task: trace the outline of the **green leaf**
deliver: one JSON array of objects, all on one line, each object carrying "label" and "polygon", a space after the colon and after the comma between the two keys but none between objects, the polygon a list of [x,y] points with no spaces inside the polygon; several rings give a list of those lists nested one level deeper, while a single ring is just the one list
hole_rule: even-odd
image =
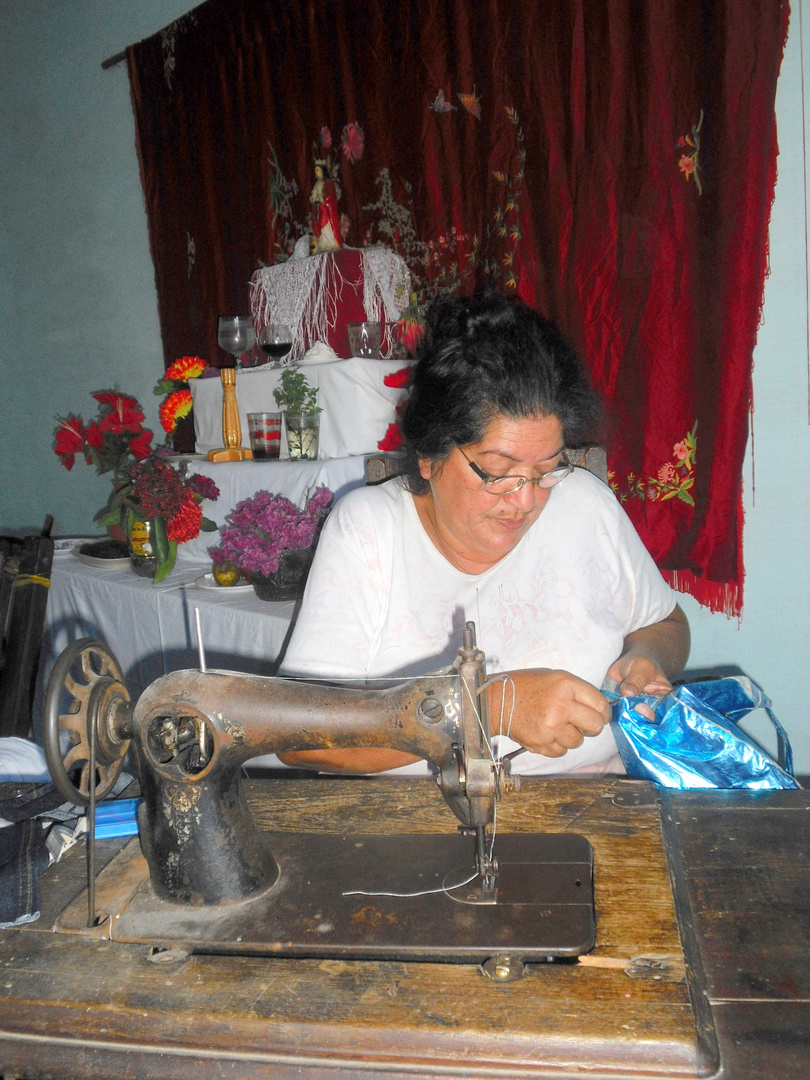
[{"label": "green leaf", "polygon": [[689,494],[686,490],[681,490],[678,494],[678,496],[681,500],[689,505],[694,507],[695,505],[694,499]]},{"label": "green leaf", "polygon": [[115,524],[119,522],[121,516],[120,507],[116,507],[98,515],[95,518],[100,526],[106,526]]},{"label": "green leaf", "polygon": [[[169,541],[166,537],[165,530],[165,522],[159,518],[152,523],[156,526],[160,521],[162,534],[166,547],[166,551],[165,558],[161,558],[159,553],[157,557],[157,567],[156,572],[153,578],[153,583],[157,584],[164,580],[170,573],[175,566],[177,551],[177,542],[173,540]],[[158,530],[155,528],[153,534],[155,538],[155,546],[159,551],[160,547],[158,539]]]},{"label": "green leaf", "polygon": [[153,584],[158,584],[166,578],[173,568],[173,564],[169,564],[168,562],[159,562],[157,566],[155,574],[153,578]]},{"label": "green leaf", "polygon": [[201,521],[200,530],[204,532],[210,532],[217,531],[219,527],[215,522],[210,519],[203,517]]},{"label": "green leaf", "polygon": [[159,517],[152,520],[152,537],[154,544],[155,554],[159,564],[165,563],[169,557],[169,541],[166,532],[166,524],[163,518]]}]

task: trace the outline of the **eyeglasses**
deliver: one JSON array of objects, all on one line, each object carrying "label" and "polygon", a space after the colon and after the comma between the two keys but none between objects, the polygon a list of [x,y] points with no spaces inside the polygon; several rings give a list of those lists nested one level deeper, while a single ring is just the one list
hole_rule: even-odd
[{"label": "eyeglasses", "polygon": [[493,495],[502,496],[521,490],[526,484],[532,484],[536,487],[543,489],[548,489],[558,484],[574,471],[574,467],[567,458],[564,452],[560,454],[560,463],[553,469],[536,478],[532,478],[515,475],[508,475],[497,477],[490,476],[468,457],[461,447],[457,447],[476,475],[482,480],[485,490]]}]

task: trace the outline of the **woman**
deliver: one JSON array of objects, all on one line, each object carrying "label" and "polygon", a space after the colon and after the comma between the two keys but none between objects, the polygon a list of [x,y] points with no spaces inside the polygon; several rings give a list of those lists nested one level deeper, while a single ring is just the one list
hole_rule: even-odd
[{"label": "woman", "polygon": [[[564,448],[585,443],[598,418],[598,406],[573,351],[554,327],[522,303],[490,294],[449,301],[431,312],[402,423],[407,459],[406,477],[350,493],[336,505],[324,529],[284,665],[284,674],[361,679],[433,673],[454,660],[465,621],[474,620],[489,672],[510,671],[513,685],[497,684],[489,690],[491,727],[510,720],[509,737],[499,739],[502,754],[523,747],[515,769],[525,773],[623,771],[609,726],[610,708],[600,689],[606,677],[617,682],[623,695],[666,694],[689,654],[689,630],[685,617],[610,489],[589,473],[569,466]],[[285,755],[288,764],[362,772],[398,768],[424,772],[409,755],[387,750],[330,750]]]}]

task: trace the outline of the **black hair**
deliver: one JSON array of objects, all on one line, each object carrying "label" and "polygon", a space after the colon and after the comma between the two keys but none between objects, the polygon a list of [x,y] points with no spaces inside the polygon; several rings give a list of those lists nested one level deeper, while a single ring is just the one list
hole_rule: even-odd
[{"label": "black hair", "polygon": [[426,493],[428,484],[419,471],[419,459],[443,462],[455,447],[480,442],[490,421],[499,414],[514,419],[537,416],[554,416],[560,421],[565,446],[581,446],[594,438],[600,415],[600,406],[574,350],[556,327],[520,300],[489,291],[434,303],[427,314],[427,325],[412,374],[409,399],[402,416],[407,484],[414,494]]}]

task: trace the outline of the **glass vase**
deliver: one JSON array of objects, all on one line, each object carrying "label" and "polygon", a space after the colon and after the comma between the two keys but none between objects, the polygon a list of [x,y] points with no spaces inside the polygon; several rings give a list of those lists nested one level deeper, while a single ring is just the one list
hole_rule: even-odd
[{"label": "glass vase", "polygon": [[157,567],[157,559],[154,553],[155,549],[154,544],[153,523],[136,520],[132,522],[127,539],[131,569],[139,576],[143,577],[154,578]]},{"label": "glass vase", "polygon": [[302,414],[286,414],[287,444],[290,459],[297,460],[315,459],[318,455],[320,413]]}]

